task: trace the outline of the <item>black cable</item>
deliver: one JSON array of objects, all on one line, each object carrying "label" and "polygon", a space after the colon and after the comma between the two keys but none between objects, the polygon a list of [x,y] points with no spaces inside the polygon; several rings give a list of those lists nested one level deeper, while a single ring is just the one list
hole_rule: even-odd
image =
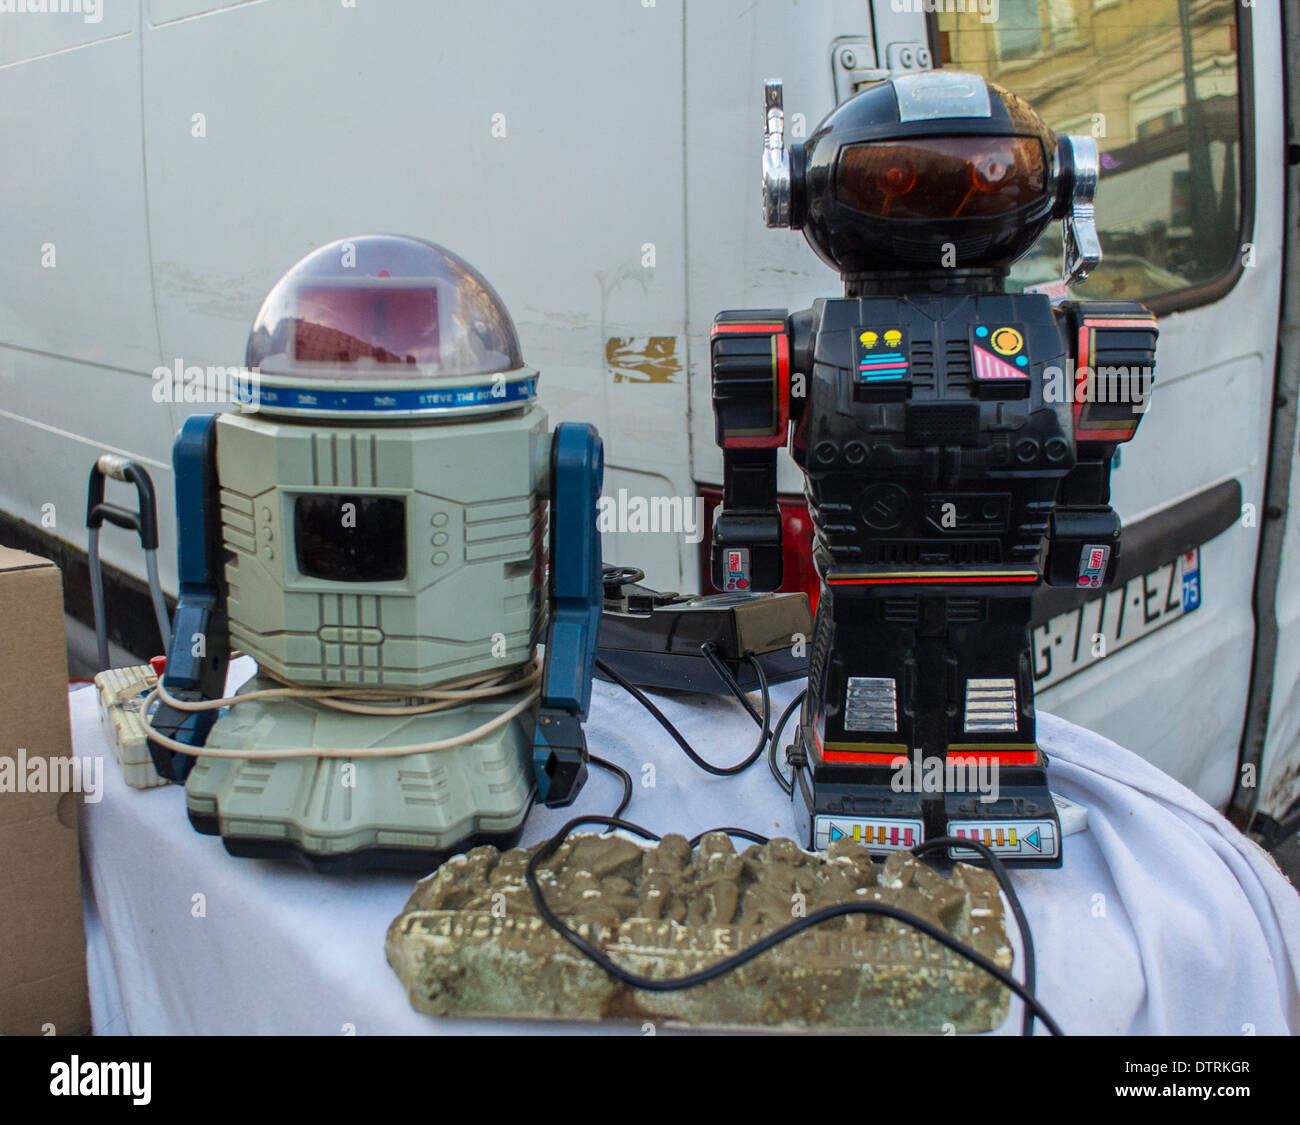
[{"label": "black cable", "polygon": [[725,767],[715,766],[702,758],[672,723],[642,691],[609,665],[597,658],[594,665],[606,676],[625,690],[645,708],[677,743],[691,761],[704,771],[716,776],[733,776],[742,772],[754,763],[762,754],[767,744],[767,735],[770,718],[770,693],[766,676],[761,666],[751,655],[747,654],[759,680],[762,699],[762,715],[757,719],[761,729],[758,743],[750,755],[736,765]]},{"label": "black cable", "polygon": [[790,703],[779,718],[768,745],[768,764],[773,777],[786,795],[792,797],[795,783],[794,776],[787,780],[776,759],[782,733],[792,714],[802,705],[807,693],[806,687]]},{"label": "black cable", "polygon": [[[807,693],[805,688],[781,715],[775,730],[768,732],[768,764],[773,777],[787,796],[793,796],[794,779],[787,781],[776,762],[780,736],[792,713],[802,702]],[[729,669],[717,655],[712,644],[707,643],[701,646],[701,650],[718,675],[742,704],[760,727],[765,727],[765,723],[754,708]],[[746,658],[755,669],[760,678],[764,675],[761,666],[751,653],[747,653]]]},{"label": "black cable", "polygon": [[[994,851],[979,841],[948,836],[943,836],[924,841],[911,849],[911,853],[918,858],[933,850],[958,846],[975,850],[986,859],[1007,901],[1016,922],[1021,940],[1025,968],[1024,973],[1024,986],[1030,994],[1036,994],[1036,957],[1030,927],[1018,895],[1011,880],[1009,871]],[[1035,1013],[1026,1005],[1022,1018],[1022,1035],[1032,1036]]]},{"label": "black cable", "polygon": [[[727,665],[719,658],[713,645],[708,642],[700,646],[702,652],[719,677],[764,732],[769,735],[766,718],[761,718]],[[746,652],[744,657],[756,671],[761,684],[765,678],[762,668],[751,652]]]},{"label": "black cable", "polygon": [[708,830],[698,834],[688,842],[693,850],[705,836],[714,833],[723,833],[729,836],[739,837],[760,845],[764,845],[770,842],[770,838],[761,835],[750,830],[736,827],[723,827]]},{"label": "black cable", "polygon": [[541,863],[550,858],[573,830],[583,824],[599,823],[623,829],[648,840],[660,840],[659,836],[640,826],[617,818],[589,816],[572,819],[531,856],[525,872],[525,880],[540,915],[557,933],[615,979],[633,988],[654,992],[678,991],[698,986],[719,978],[801,932],[833,918],[856,914],[872,914],[891,918],[919,931],[983,970],[1022,999],[1056,1036],[1064,1033],[1028,989],[1003,969],[925,919],[882,903],[854,902],[823,908],[782,927],[735,954],[704,969],[680,978],[657,979],[638,976],[618,965],[599,948],[566,925],[548,906],[537,879],[537,870]]},{"label": "black cable", "polygon": [[616,776],[621,780],[623,788],[623,798],[612,815],[615,819],[621,817],[630,804],[633,797],[634,789],[633,781],[629,772],[621,766],[590,753],[588,759],[591,764]]}]

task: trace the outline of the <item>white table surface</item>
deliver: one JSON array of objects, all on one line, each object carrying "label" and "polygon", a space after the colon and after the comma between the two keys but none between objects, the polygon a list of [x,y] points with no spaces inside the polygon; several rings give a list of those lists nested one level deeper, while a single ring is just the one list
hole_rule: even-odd
[{"label": "white table surface", "polygon": [[[414,874],[321,875],[284,863],[230,857],[218,838],[200,835],[189,824],[179,786],[137,792],[125,786],[101,726],[93,687],[70,693],[75,754],[105,756],[103,798],[80,806],[92,1012],[97,1034],[460,1034],[499,1031],[640,1033],[639,1025],[438,1020],[415,1012],[385,957],[385,931],[413,891]],[[1300,1034],[1300,896],[1267,856],[1199,798],[1136,756],[1101,737],[1046,714],[1039,714],[1039,741],[1051,758],[1051,788],[1088,808],[1089,828],[1067,838],[1061,870],[1013,872],[1037,949],[1038,996],[1067,1033]],[[739,778],[715,778],[697,769],[654,721],[618,687],[597,681],[586,733],[591,751],[625,766],[637,782],[628,818],[660,833],[694,834],[719,825],[739,825],[769,836],[793,835],[792,808],[761,760]],[[653,697],[703,756],[721,764],[737,761],[753,747],[757,727],[734,701],[699,696]],[[522,843],[541,840],[579,812],[610,813],[620,798],[617,780],[593,767],[587,787],[571,809],[533,811]],[[788,683],[773,689],[774,717],[798,689]],[[1021,1004],[1013,999],[1003,1034],[1019,1033]],[[251,660],[232,670],[232,684],[247,676]]]}]

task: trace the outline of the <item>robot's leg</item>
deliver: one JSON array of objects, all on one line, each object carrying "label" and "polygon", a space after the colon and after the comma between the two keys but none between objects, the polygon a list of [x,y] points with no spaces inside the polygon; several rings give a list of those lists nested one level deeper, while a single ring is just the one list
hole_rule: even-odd
[{"label": "robot's leg", "polygon": [[817,850],[840,838],[853,838],[880,854],[911,848],[926,836],[921,793],[910,782],[910,747],[916,746],[916,708],[912,703],[918,675],[914,654],[914,622],[890,610],[890,600],[865,589],[823,587],[815,620],[808,692],[801,717],[793,759],[796,766],[793,798],[804,845]]},{"label": "robot's leg", "polygon": [[[1046,757],[1037,745],[1029,632],[1030,599],[1022,594],[1002,597],[992,590],[976,590],[962,600],[963,612],[951,612],[957,599],[950,599],[950,619],[971,616],[976,606],[984,619],[977,624],[952,623],[948,634],[956,673],[949,689],[943,817],[946,835],[978,839],[1010,865],[1060,866],[1062,833],[1048,786]],[[953,858],[978,859],[974,852],[951,849]]]}]

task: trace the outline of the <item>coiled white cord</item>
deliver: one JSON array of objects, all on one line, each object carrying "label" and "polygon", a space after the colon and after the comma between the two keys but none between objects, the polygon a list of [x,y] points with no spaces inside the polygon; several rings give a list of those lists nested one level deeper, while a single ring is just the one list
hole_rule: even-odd
[{"label": "coiled white cord", "polygon": [[[196,757],[243,759],[334,758],[369,758],[402,757],[451,749],[482,738],[533,706],[539,697],[542,663],[536,656],[527,665],[504,672],[478,673],[433,689],[367,689],[340,696],[336,689],[292,687],[263,689],[214,700],[181,701],[165,690],[161,678],[142,704],[142,717],[150,739],[170,750]],[[515,693],[529,687],[526,695],[501,713],[467,732],[434,742],[391,747],[310,747],[270,748],[265,750],[195,747],[160,733],[153,725],[150,709],[156,700],[183,712],[199,712],[231,707],[248,701],[274,699],[304,699],[338,711],[369,716],[402,717],[434,713],[473,701]],[[405,698],[425,699],[429,702],[402,706],[370,706],[366,704]]]}]

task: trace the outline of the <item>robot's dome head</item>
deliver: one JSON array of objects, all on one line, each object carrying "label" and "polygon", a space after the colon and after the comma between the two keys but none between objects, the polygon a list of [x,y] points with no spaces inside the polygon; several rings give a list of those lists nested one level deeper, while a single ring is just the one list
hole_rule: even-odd
[{"label": "robot's dome head", "polygon": [[349,417],[459,414],[515,407],[535,394],[536,372],[524,366],[515,327],[501,299],[483,277],[461,258],[436,244],[411,237],[369,235],[340,240],[321,247],[293,266],[270,291],[257,315],[247,344],[246,366],[260,371],[260,408],[267,412]]},{"label": "robot's dome head", "polygon": [[791,225],[801,226],[818,256],[845,275],[950,269],[1005,269],[1030,248],[1060,208],[1062,151],[1069,153],[1025,100],[973,73],[939,70],[893,78],[871,86],[837,108],[819,125],[802,150],[791,151]]}]

